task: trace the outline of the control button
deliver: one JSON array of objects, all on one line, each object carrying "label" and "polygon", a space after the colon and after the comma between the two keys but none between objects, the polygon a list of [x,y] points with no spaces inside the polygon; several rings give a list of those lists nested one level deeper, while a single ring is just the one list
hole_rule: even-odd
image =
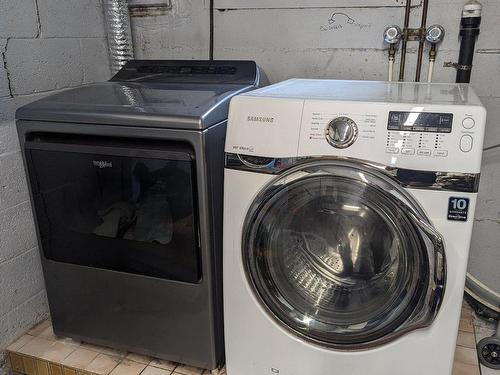
[{"label": "control button", "polygon": [[472,150],[473,144],[473,140],[472,136],[468,135],[463,135],[460,140],[460,150],[464,152],[468,152]]},{"label": "control button", "polygon": [[414,155],[415,153],[415,149],[413,148],[402,148],[401,153],[404,155]]},{"label": "control button", "polygon": [[435,150],[433,154],[434,156],[439,157],[444,157],[448,156],[448,151],[446,150]]},{"label": "control button", "polygon": [[417,151],[417,155],[424,156],[431,156],[431,150],[429,149],[418,149]]},{"label": "control button", "polygon": [[346,148],[353,144],[357,138],[358,132],[358,128],[355,122],[351,119],[347,117],[338,117],[330,122],[326,128],[325,133],[326,138],[330,145],[336,148],[340,148],[341,149]]},{"label": "control button", "polygon": [[470,129],[474,127],[475,125],[475,120],[473,118],[467,117],[463,120],[462,124],[465,129]]},{"label": "control button", "polygon": [[386,149],[386,153],[394,154],[398,154],[399,152],[399,148],[395,147],[387,147]]}]

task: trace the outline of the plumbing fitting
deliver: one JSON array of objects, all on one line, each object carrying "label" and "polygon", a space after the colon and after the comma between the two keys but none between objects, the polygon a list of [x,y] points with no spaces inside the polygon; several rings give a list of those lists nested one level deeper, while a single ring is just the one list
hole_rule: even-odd
[{"label": "plumbing fitting", "polygon": [[396,51],[396,47],[399,43],[401,39],[402,33],[401,29],[396,24],[385,29],[383,34],[385,43],[389,44],[389,52],[388,59],[389,57],[388,74],[388,81],[393,81],[393,68],[395,59]]},{"label": "plumbing fitting", "polygon": [[445,34],[444,28],[440,25],[435,24],[429,27],[426,31],[425,40],[431,44],[431,47],[429,51],[429,64],[427,82],[432,82],[433,72],[437,54],[437,45],[443,41]]}]

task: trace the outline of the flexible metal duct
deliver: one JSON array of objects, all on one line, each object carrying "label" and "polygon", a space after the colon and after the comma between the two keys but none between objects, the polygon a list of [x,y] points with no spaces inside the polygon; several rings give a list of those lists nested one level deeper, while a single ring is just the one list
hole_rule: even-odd
[{"label": "flexible metal duct", "polygon": [[110,57],[110,65],[112,74],[116,73],[124,66],[127,61],[131,60],[134,56],[128,4],[127,0],[103,0],[105,19],[105,26],[107,37],[109,57]]}]

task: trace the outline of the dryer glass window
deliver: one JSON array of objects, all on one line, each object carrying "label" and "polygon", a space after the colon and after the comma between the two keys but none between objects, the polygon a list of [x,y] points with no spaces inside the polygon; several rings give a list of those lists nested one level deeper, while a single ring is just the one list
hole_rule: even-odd
[{"label": "dryer glass window", "polygon": [[88,147],[80,152],[81,146],[64,146],[63,150],[30,149],[27,154],[35,204],[44,255],[47,259],[78,265],[188,282],[196,282],[201,278],[197,233],[196,197],[194,182],[194,164],[189,151],[155,155],[158,151],[139,152],[127,151],[125,156],[122,151],[94,152]]},{"label": "dryer glass window", "polygon": [[304,170],[296,173],[298,177],[279,180],[255,204],[248,218],[243,252],[249,277],[264,305],[288,328],[313,341],[331,346],[353,345],[377,340],[394,331],[411,315],[427,288],[429,267],[423,240],[404,207],[390,194],[381,187],[371,183],[361,174],[353,173],[351,177],[336,174],[334,168],[320,168],[311,173]]}]

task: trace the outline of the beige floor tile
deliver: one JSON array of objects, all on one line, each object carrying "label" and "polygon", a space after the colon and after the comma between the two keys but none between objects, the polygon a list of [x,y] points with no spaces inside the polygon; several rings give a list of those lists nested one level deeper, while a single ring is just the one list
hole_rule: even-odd
[{"label": "beige floor tile", "polygon": [[454,364],[459,363],[473,365],[478,366],[478,362],[477,353],[475,349],[468,348],[460,346],[457,346],[455,351]]},{"label": "beige floor tile", "polygon": [[104,348],[104,347],[93,344],[82,342],[80,345],[81,348],[85,349],[90,350],[101,353],[101,352]]},{"label": "beige floor tile", "polygon": [[139,375],[146,367],[146,365],[137,362],[124,359],[110,374],[113,375]]},{"label": "beige floor tile", "polygon": [[452,375],[480,375],[480,373],[479,366],[475,365],[465,364],[459,362],[455,362],[454,365]]},{"label": "beige floor tile", "polygon": [[199,375],[203,374],[204,370],[205,369],[200,368],[183,365],[178,365],[180,366],[176,367],[174,373],[178,374],[187,375]]},{"label": "beige floor tile", "polygon": [[51,324],[50,320],[44,320],[31,328],[27,333],[33,336],[39,336],[47,327],[51,326]]},{"label": "beige floor tile", "polygon": [[120,358],[110,356],[106,354],[101,353],[84,369],[87,371],[95,374],[102,375],[106,375],[110,373],[120,362]]},{"label": "beige floor tile", "polygon": [[12,352],[16,352],[29,342],[33,340],[35,337],[31,335],[26,335],[28,334],[21,336],[20,338],[13,343],[7,347],[7,351],[8,350]]},{"label": "beige floor tile", "polygon": [[127,352],[122,350],[119,350],[107,347],[101,347],[100,352],[101,353],[107,354],[113,356],[123,358],[127,355]]},{"label": "beige floor tile", "polygon": [[168,375],[172,374],[172,371],[171,370],[167,370],[156,367],[151,366],[147,366],[143,371],[141,374],[142,375]]},{"label": "beige floor tile", "polygon": [[457,341],[457,345],[469,348],[475,349],[476,345],[474,333],[459,331]]},{"label": "beige floor tile", "polygon": [[77,347],[59,342],[55,342],[49,347],[47,351],[40,356],[40,358],[53,362],[57,363],[61,363],[72,353],[77,349]]},{"label": "beige floor tile", "polygon": [[152,358],[148,356],[132,353],[128,353],[125,358],[129,360],[130,360],[144,364],[149,364],[152,360]]},{"label": "beige floor tile", "polygon": [[39,337],[35,337],[31,340],[21,348],[17,352],[35,357],[40,357],[49,350],[51,346],[55,342]]},{"label": "beige floor tile", "polygon": [[79,347],[83,344],[81,342],[74,340],[70,338],[61,337],[57,337],[59,338],[55,341],[62,343],[63,344],[70,345],[75,347]]},{"label": "beige floor tile", "polygon": [[56,335],[54,333],[52,325],[50,325],[44,329],[38,336],[39,337],[54,341],[55,341],[58,339]]},{"label": "beige floor tile", "polygon": [[62,362],[64,366],[72,367],[73,368],[83,370],[96,358],[99,353],[85,349],[77,348]]},{"label": "beige floor tile", "polygon": [[471,319],[460,319],[459,330],[461,331],[473,333],[474,332],[474,328]]},{"label": "beige floor tile", "polygon": [[174,370],[177,366],[178,364],[174,362],[165,360],[157,359],[153,359],[150,363],[149,365],[152,366],[167,370]]}]

